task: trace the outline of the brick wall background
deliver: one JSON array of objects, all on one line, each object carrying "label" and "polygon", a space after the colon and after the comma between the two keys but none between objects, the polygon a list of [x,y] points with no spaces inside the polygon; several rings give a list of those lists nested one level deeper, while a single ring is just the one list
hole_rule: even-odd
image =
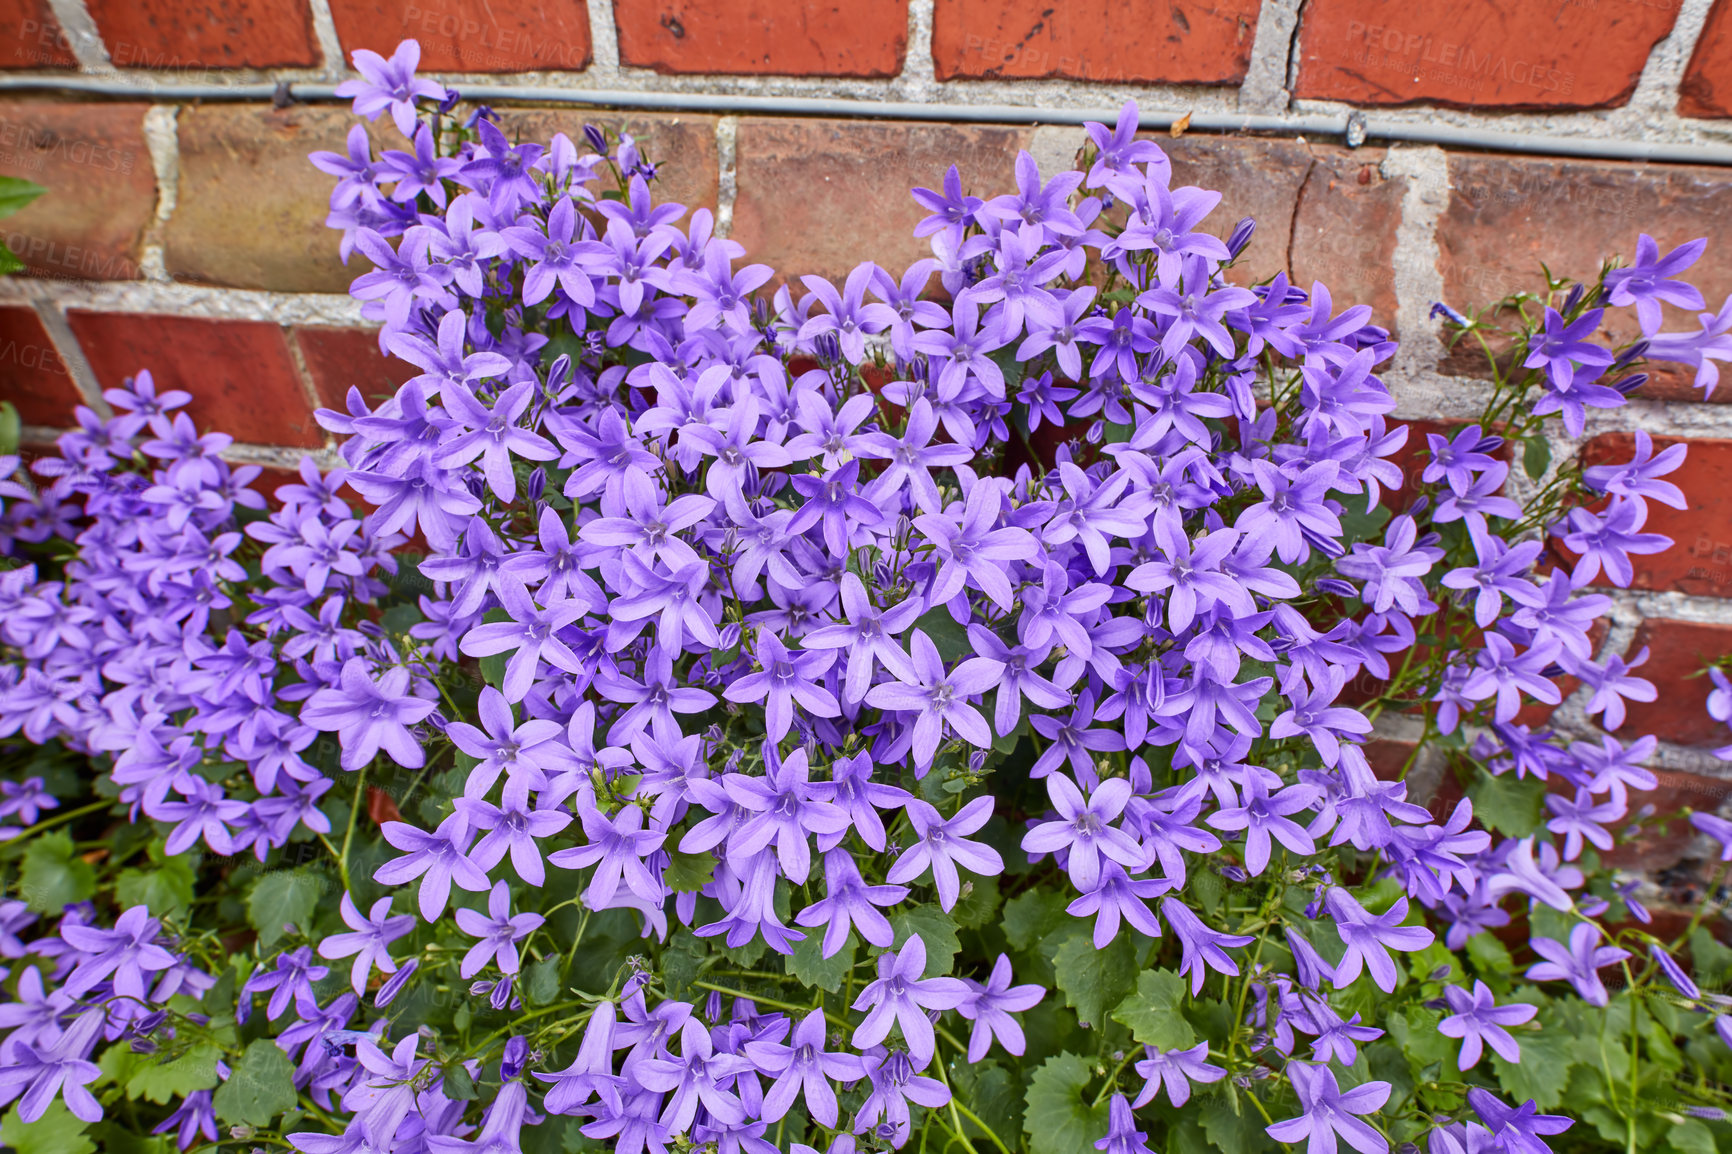
[{"label": "brick wall background", "polygon": [[[1017,149],[1031,149],[1048,172],[1070,166],[1082,132],[1051,121],[1137,97],[1146,112],[1193,113],[1192,131],[1164,142],[1181,181],[1223,189],[1218,231],[1251,214],[1261,223],[1243,268],[1327,281],[1339,302],[1367,301],[1404,342],[1389,379],[1404,418],[1447,423],[1476,414],[1485,385],[1468,362],[1448,359],[1426,314],[1433,300],[1476,305],[1533,282],[1539,262],[1582,276],[1650,231],[1664,248],[1704,234],[1713,242],[1693,276],[1716,305],[1732,286],[1732,0],[824,0],[0,0],[0,170],[47,184],[51,193],[1,226],[30,273],[0,281],[0,394],[17,404],[36,442],[68,424],[70,406],[142,367],[196,395],[195,418],[237,436],[233,457],[279,467],[332,450],[311,410],[403,379],[405,366],[384,359],[345,292],[350,278],[323,223],[330,180],[304,162],[312,148],[341,149],[350,113],[327,97],[351,50],[421,40],[424,69],[491,103],[532,137],[600,121],[635,132],[662,167],[666,195],[715,210],[719,229],[786,274],[840,274],[867,257],[896,268],[922,254],[909,186],[935,183],[954,161],[974,192],[1008,187]],[[1629,407],[1591,414],[1583,444],[1560,439],[1553,456],[1618,451],[1632,428],[1690,442],[1687,513],[1655,506],[1653,526],[1679,542],[1669,554],[1639,560],[1636,587],[1619,593],[1605,652],[1650,650],[1660,701],[1631,707],[1627,731],[1661,734],[1659,808],[1726,806],[1732,770],[1708,751],[1723,738],[1703,713],[1707,681],[1683,676],[1732,647],[1732,407],[1732,386],[1707,403],[1681,379],[1663,379]],[[1643,839],[1626,857],[1665,886],[1684,886],[1703,848],[1675,833]],[[1418,727],[1399,717],[1380,722],[1380,747],[1398,765]],[[531,89],[592,93],[598,109],[534,102]],[[1595,728],[1571,698],[1551,722],[1590,736]],[[822,115],[795,115],[773,98],[830,100]],[[1675,164],[1593,158],[1660,147]],[[1349,114],[1362,110],[1370,141],[1348,148]],[[1225,132],[1246,116],[1267,132]]]}]

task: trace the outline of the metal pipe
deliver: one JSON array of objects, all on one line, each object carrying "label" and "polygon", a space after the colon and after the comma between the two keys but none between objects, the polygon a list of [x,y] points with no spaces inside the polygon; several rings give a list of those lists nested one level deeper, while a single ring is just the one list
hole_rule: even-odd
[{"label": "metal pipe", "polygon": [[[707,113],[806,116],[979,123],[1076,125],[1116,121],[1117,109],[1037,108],[1018,105],[863,100],[846,98],[597,89],[481,84],[461,88],[466,101],[513,102]],[[1453,148],[1535,155],[1732,167],[1732,146],[1633,141],[1512,132],[1418,123],[1353,113],[1284,116],[1199,112],[1189,115],[1188,130],[1207,133],[1244,133],[1341,139],[1352,148],[1366,140],[1431,144]],[[161,84],[94,77],[0,77],[0,93],[42,91],[116,98],[179,101],[229,101],[284,100],[321,103],[339,99],[330,83]],[[1182,112],[1142,111],[1138,123],[1145,130],[1168,130],[1186,117]]]}]

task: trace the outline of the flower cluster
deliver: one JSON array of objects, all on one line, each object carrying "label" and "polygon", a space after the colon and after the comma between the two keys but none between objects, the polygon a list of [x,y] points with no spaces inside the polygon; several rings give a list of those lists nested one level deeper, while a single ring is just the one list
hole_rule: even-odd
[{"label": "flower cluster", "polygon": [[[916,193],[930,259],[779,285],[701,210],[656,200],[653,167],[630,136],[515,142],[493,113],[417,76],[412,42],[390,59],[357,52],[356,113],[391,118],[410,146],[375,157],[365,127],[313,162],[337,178],[329,222],[372,267],[352,284],[385,349],[421,371],[392,393],[318,413],[342,460],[260,496],[257,479],[143,372],[60,440],[60,456],[8,490],[49,544],[0,577],[0,731],[39,748],[0,804],[24,900],[1,906],[0,1094],[24,1125],[119,1122],[105,1104],[145,1100],[185,1150],[229,1130],[318,1154],[556,1149],[873,1151],[929,1143],[1126,1154],[1207,1139],[1234,1151],[1427,1141],[1434,1154],[1535,1154],[1572,1122],[1548,1111],[1578,1092],[1593,1128],[1711,1143],[1717,1090],[1684,1089],[1689,1118],[1640,1096],[1732,1021],[1673,957],[1704,916],[1669,938],[1599,856],[1626,835],[1656,742],[1610,736],[1657,689],[1593,640],[1615,586],[1668,540],[1642,530],[1650,500],[1679,506],[1680,445],[1595,468],[1535,458],[1551,416],[1579,435],[1587,410],[1625,404],[1643,356],[1693,365],[1707,389],[1732,343],[1712,314],[1696,335],[1661,334],[1662,306],[1703,306],[1677,276],[1702,250],[1639,244],[1636,264],[1507,304],[1520,320],[1479,424],[1412,442],[1378,373],[1397,347],[1363,305],[1337,312],[1325,287],[1235,280],[1251,221],[1221,239],[1203,227],[1221,195],[1181,184],[1127,107],[1117,126],[1091,125],[1084,164],[1049,178],[1022,154],[1014,192],[970,196],[959,171]],[[1600,1050],[1554,1086],[1522,1073],[1540,1014],[1547,1030],[1594,1012]],[[1421,754],[1459,769],[1468,796],[1409,795]],[[1595,738],[1548,727],[1567,677],[1583,685]],[[1423,733],[1405,765],[1378,760],[1370,744],[1390,717]],[[1635,307],[1645,337],[1627,348],[1597,343],[1605,308]],[[1457,333],[1498,339],[1492,319],[1444,311]],[[1697,814],[1697,826],[1732,849],[1732,824]]]}]

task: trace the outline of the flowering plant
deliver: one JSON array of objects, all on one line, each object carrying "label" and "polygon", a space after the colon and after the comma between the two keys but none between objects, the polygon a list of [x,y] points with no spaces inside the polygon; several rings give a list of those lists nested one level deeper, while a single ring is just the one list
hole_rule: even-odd
[{"label": "flowering plant", "polygon": [[[1222,240],[1201,229],[1220,194],[1181,186],[1128,107],[1116,126],[1092,125],[1082,165],[1046,180],[1024,154],[1014,192],[974,197],[953,167],[939,190],[917,189],[932,258],[777,287],[702,211],[656,201],[653,166],[629,136],[522,142],[424,78],[411,42],[389,59],[357,52],[356,112],[390,116],[409,144],[375,158],[364,126],[313,163],[337,177],[330,222],[374,267],[353,282],[384,348],[422,370],[394,393],[318,414],[343,458],[273,491],[142,372],[4,489],[5,799],[0,1141],[26,1152],[290,1147],[313,1154],[924,1149],[1052,1153],[1429,1147],[1435,1154],[1591,1149],[1709,1151],[1725,1137],[1728,953],[1702,927],[1712,904],[1666,923],[1603,858],[1628,831],[1656,741],[1609,736],[1653,687],[1592,638],[1636,557],[1669,544],[1643,528],[1648,501],[1678,503],[1679,446],[1604,467],[1548,459],[1545,424],[1625,403],[1643,356],[1686,363],[1711,390],[1732,310],[1687,335],[1661,334],[1662,305],[1703,306],[1680,273],[1702,242],[1543,291],[1476,318],[1442,309],[1453,333],[1501,349],[1500,317],[1514,320],[1478,425],[1412,440],[1377,372],[1396,348],[1361,305],[1336,313],[1326,288],[1229,280],[1252,222]],[[1644,337],[1617,347],[1599,341],[1603,310],[1634,307]],[[1691,820],[1732,859],[1732,823],[1701,813]],[[1408,733],[1412,753],[1379,762],[1377,735]],[[1546,715],[1579,682],[1574,728]]]}]

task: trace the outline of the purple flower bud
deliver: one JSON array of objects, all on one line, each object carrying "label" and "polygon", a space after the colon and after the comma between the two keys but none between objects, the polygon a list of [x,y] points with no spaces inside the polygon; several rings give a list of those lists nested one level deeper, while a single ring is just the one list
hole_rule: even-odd
[{"label": "purple flower bud", "polygon": [[1444,302],[1434,302],[1429,312],[1429,318],[1444,317],[1456,325],[1466,327],[1469,323],[1465,316]]},{"label": "purple flower bud", "polygon": [[530,472],[525,489],[526,496],[530,502],[538,502],[545,493],[547,484],[547,475],[544,468],[538,467]]},{"label": "purple flower bud", "polygon": [[1452,965],[1445,963],[1432,971],[1428,976],[1428,981],[1437,982],[1441,981],[1449,976],[1453,969]]},{"label": "purple flower bud", "polygon": [[489,999],[490,1004],[494,1010],[503,1010],[509,1007],[515,1007],[519,1002],[512,996],[513,982],[512,977],[508,976],[501,980],[493,990]]},{"label": "purple flower bud", "polygon": [[383,1008],[389,1005],[418,968],[419,958],[411,958],[402,965],[398,971],[383,984],[375,996],[374,1003],[376,1008]]},{"label": "purple flower bud", "polygon": [[1250,877],[1249,873],[1241,867],[1234,865],[1226,865],[1219,868],[1219,873],[1228,880],[1237,883],[1242,883],[1248,881]]},{"label": "purple flower bud", "polygon": [[1584,294],[1585,286],[1579,282],[1572,286],[1559,311],[1566,316],[1574,312],[1582,302]]},{"label": "purple flower bud", "polygon": [[1635,373],[1613,383],[1610,387],[1621,394],[1627,396],[1645,385],[1649,379],[1649,373]]},{"label": "purple flower bud", "polygon": [[1645,355],[1649,347],[1649,341],[1645,339],[1637,342],[1618,356],[1608,368],[1607,372],[1615,374],[1622,371]]},{"label": "purple flower bud", "polygon": [[461,101],[461,95],[458,89],[452,88],[447,88],[444,96],[435,106],[437,113],[442,115],[450,113],[455,106]]},{"label": "purple flower bud", "polygon": [[1343,597],[1356,597],[1359,593],[1358,588],[1351,582],[1343,579],[1333,578],[1322,578],[1317,581],[1315,587],[1318,592]]},{"label": "purple flower bud", "polygon": [[521,1035],[514,1035],[506,1042],[501,1063],[501,1078],[507,1080],[514,1078],[522,1071],[529,1051],[527,1039]]},{"label": "purple flower bud", "polygon": [[1248,245],[1253,236],[1256,229],[1256,222],[1254,218],[1247,217],[1240,220],[1228,238],[1226,246],[1232,258],[1237,259]]},{"label": "purple flower bud", "polygon": [[477,105],[464,123],[465,128],[474,130],[477,124],[482,121],[497,122],[497,115],[489,105]]},{"label": "purple flower bud", "polygon": [[586,141],[595,152],[606,156],[608,150],[605,135],[599,127],[593,124],[584,124],[583,133]]}]

